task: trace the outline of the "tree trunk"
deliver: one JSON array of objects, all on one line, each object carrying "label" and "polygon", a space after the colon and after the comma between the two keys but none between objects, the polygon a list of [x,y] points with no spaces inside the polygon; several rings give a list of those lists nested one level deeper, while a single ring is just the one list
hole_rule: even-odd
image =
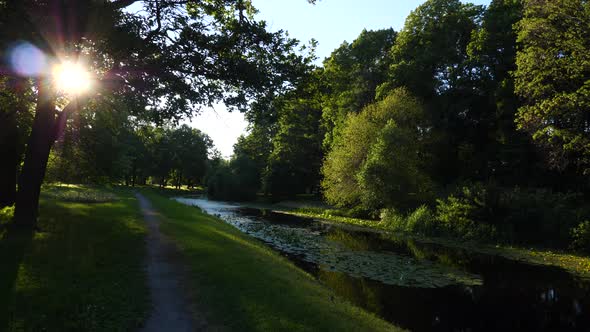
[{"label": "tree trunk", "polygon": [[0,159],[0,208],[13,205],[16,198],[16,181],[18,162],[18,150],[17,146],[18,142],[18,131],[16,119],[16,113],[12,110],[5,110],[5,116],[0,116],[0,156],[3,156]]},{"label": "tree trunk", "polygon": [[54,98],[48,87],[44,84],[39,84],[38,97],[34,120],[25,153],[25,157],[23,167],[18,180],[18,191],[16,199],[16,206],[14,219],[17,226],[24,228],[35,228],[37,220],[40,190],[45,174],[49,154],[56,135],[57,123]]},{"label": "tree trunk", "polygon": [[137,169],[136,165],[136,161],[135,160],[133,161],[132,170],[131,183],[132,187],[135,187],[137,174],[136,168]]}]

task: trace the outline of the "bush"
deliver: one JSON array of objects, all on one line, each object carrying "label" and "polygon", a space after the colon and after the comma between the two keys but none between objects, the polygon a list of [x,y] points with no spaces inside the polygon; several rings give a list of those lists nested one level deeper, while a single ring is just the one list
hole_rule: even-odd
[{"label": "bush", "polygon": [[462,187],[444,200],[437,200],[437,214],[436,218],[446,235],[462,238],[515,244],[532,245],[540,245],[546,247],[564,248],[570,245],[572,228],[578,225],[589,216],[581,194],[573,193],[559,193],[544,189],[503,188],[490,184],[475,183]]},{"label": "bush", "polygon": [[586,220],[571,230],[572,241],[570,245],[571,249],[587,253],[590,253],[590,221]]},{"label": "bush", "polygon": [[397,231],[406,232],[406,218],[402,215],[392,208],[388,208],[382,210],[380,217],[383,224],[389,229],[393,231]]},{"label": "bush", "polygon": [[10,207],[5,207],[0,209],[0,225],[7,223],[12,219],[14,212],[14,206],[8,206]]},{"label": "bush", "polygon": [[433,213],[427,206],[423,205],[406,216],[404,216],[396,211],[397,210],[391,208],[382,210],[381,215],[381,220],[390,230],[403,232],[424,234],[425,235],[436,235],[438,232],[438,227],[435,222]]},{"label": "bush", "polygon": [[582,195],[577,193],[559,193],[544,189],[533,189],[525,190],[518,188],[514,188],[503,193],[499,204],[507,211],[501,222],[506,232],[512,232],[515,242],[530,244],[539,244],[549,247],[567,247],[571,239],[570,234],[572,229],[588,218],[588,211]]},{"label": "bush", "polygon": [[584,201],[584,195],[577,193],[560,193],[545,189],[504,188],[491,184],[472,183],[460,187],[446,198],[437,200],[436,212],[431,211],[427,206],[422,206],[405,216],[392,208],[382,210],[381,219],[385,226],[391,230],[433,236],[446,236],[466,240],[525,245],[534,245],[549,248],[569,248],[590,253],[590,210]]},{"label": "bush", "polygon": [[436,220],[439,224],[440,232],[446,235],[470,240],[474,239],[487,240],[495,240],[497,237],[497,232],[494,225],[486,224],[482,221],[477,219],[476,216],[481,215],[481,208],[483,207],[467,197],[456,197],[452,195],[445,200],[437,200]]},{"label": "bush", "polygon": [[406,221],[406,227],[407,231],[412,232],[423,234],[436,234],[438,231],[438,225],[437,225],[432,212],[427,206],[423,205],[407,216]]}]

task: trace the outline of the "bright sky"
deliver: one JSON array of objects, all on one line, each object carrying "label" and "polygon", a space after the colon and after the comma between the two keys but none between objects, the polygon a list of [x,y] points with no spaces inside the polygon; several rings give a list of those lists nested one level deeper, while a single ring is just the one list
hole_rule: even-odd
[{"label": "bright sky", "polygon": [[[317,53],[319,63],[344,41],[352,42],[363,29],[374,30],[392,27],[398,32],[403,26],[405,19],[411,11],[425,1],[421,0],[319,0],[316,5],[311,5],[305,0],[253,0],[254,6],[261,12],[256,16],[260,20],[265,20],[272,31],[283,30],[289,31],[290,36],[304,42],[315,39],[319,42]],[[233,147],[239,136],[246,133],[247,123],[241,113],[228,113],[223,105],[219,105],[211,109],[204,109],[202,114],[192,120],[189,124],[208,134],[213,140],[216,147],[224,157],[229,157],[233,151]],[[491,0],[472,0],[471,3],[488,5]]]}]

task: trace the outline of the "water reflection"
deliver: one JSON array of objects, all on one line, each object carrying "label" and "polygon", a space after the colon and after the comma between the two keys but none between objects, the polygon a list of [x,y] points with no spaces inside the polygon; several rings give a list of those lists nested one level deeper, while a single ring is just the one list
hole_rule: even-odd
[{"label": "water reflection", "polygon": [[210,214],[214,214],[243,231],[262,240],[314,275],[339,295],[397,325],[416,331],[589,331],[590,286],[587,281],[576,279],[559,268],[528,265],[496,256],[470,253],[464,250],[406,240],[375,232],[353,230],[262,210],[240,208],[239,206],[205,200],[179,199],[183,203],[198,206]]}]

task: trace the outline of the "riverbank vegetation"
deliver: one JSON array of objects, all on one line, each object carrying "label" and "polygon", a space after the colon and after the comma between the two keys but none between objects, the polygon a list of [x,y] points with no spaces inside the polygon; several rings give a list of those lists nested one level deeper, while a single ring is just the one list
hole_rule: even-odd
[{"label": "riverbank vegetation", "polygon": [[[347,213],[336,209],[331,209],[308,207],[291,208],[279,205],[270,205],[258,206],[277,213],[281,213],[319,220],[324,222],[348,225],[367,230],[371,229],[381,233],[385,236],[403,240],[411,240],[423,243],[430,243],[446,247],[464,249],[471,253],[477,253],[500,256],[510,259],[536,265],[546,265],[560,267],[579,277],[590,278],[590,259],[587,255],[578,253],[572,254],[572,250],[552,250],[545,247],[528,247],[495,242],[491,243],[479,238],[464,239],[458,242],[454,236],[430,232],[437,227],[427,228],[426,232],[418,231],[426,227],[415,227],[416,220],[421,220],[425,214],[428,218],[424,220],[432,221],[432,216],[425,207],[419,208],[410,216],[406,218],[397,214],[393,215],[394,222],[388,222],[390,216],[385,216],[380,220],[375,220],[347,217]],[[410,229],[408,224],[412,225]]]},{"label": "riverbank vegetation", "polygon": [[[34,233],[16,228],[12,222],[0,223],[0,331],[29,331],[38,330],[61,331],[125,331],[138,329],[147,315],[149,307],[149,296],[144,269],[145,245],[145,229],[140,217],[137,202],[129,192],[76,186],[60,187],[51,186],[44,189],[41,199],[39,230]],[[12,211],[3,210],[2,214],[11,215]]]},{"label": "riverbank vegetation", "polygon": [[208,315],[207,320],[210,325],[231,330],[257,331],[282,330],[297,331],[320,330],[356,331],[394,331],[398,329],[358,308],[344,301],[322,286],[310,275],[297,268],[289,261],[263,244],[214,217],[203,213],[198,208],[187,206],[159,195],[152,190],[143,190],[162,219],[161,228],[178,246],[183,257],[182,259],[190,272],[189,288],[200,310]]},{"label": "riverbank vegetation", "polygon": [[[586,253],[590,251],[587,161],[589,104],[587,86],[590,74],[586,65],[590,35],[581,26],[590,22],[590,5],[580,0],[541,1],[495,0],[485,7],[453,0],[427,0],[412,12],[401,30],[362,31],[356,40],[342,45],[293,90],[271,100],[258,100],[247,114],[251,126],[249,134],[239,140],[226,172],[232,173],[234,186],[243,189],[248,184],[249,195],[214,195],[227,199],[254,199],[256,192],[266,194],[274,202],[294,198],[301,194],[313,194],[334,206],[342,218],[372,219],[391,230],[422,235],[516,246],[535,246]],[[212,178],[210,187],[227,186],[220,178]]]}]

